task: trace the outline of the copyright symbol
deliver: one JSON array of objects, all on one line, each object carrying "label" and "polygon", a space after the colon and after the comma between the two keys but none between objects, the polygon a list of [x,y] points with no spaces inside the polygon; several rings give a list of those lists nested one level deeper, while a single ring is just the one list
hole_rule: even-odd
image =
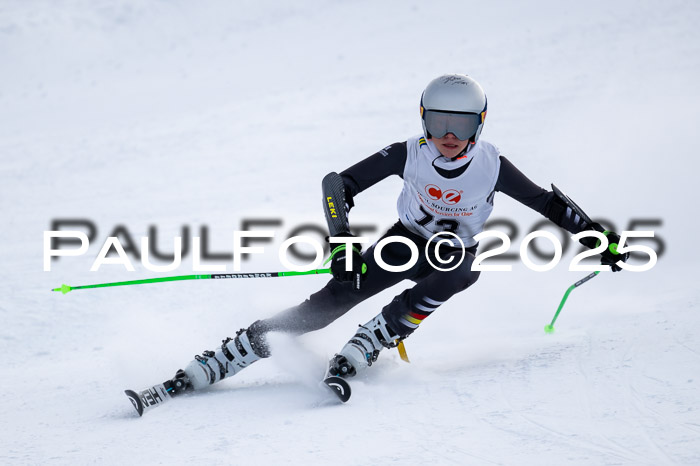
[{"label": "copyright symbol", "polygon": [[[466,255],[464,243],[459,236],[451,232],[442,232],[432,235],[425,247],[425,254],[428,261],[434,269],[445,272],[453,270],[460,266]],[[461,247],[462,254],[460,259],[456,264],[449,268],[440,266],[433,263],[430,257],[429,250],[430,246],[434,247],[435,257],[440,264],[445,265],[452,263],[454,260],[454,256],[449,257],[449,259],[445,260],[440,257],[439,249],[442,244],[447,244],[451,247],[455,247],[455,243],[450,239],[443,237],[446,235],[456,238]],[[441,238],[434,243],[433,242],[434,238]]]}]

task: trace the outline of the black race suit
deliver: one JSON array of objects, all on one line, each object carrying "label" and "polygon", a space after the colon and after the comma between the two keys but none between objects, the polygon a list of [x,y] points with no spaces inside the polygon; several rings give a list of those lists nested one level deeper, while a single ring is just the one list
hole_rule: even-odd
[{"label": "black race suit", "polygon": [[[270,331],[286,332],[298,335],[323,328],[366,299],[406,279],[412,280],[416,285],[405,290],[382,309],[382,313],[393,330],[402,337],[406,337],[414,331],[418,324],[452,296],[472,285],[479,278],[479,272],[471,270],[477,246],[466,249],[466,256],[460,266],[451,271],[439,271],[432,267],[425,256],[426,239],[410,231],[398,221],[383,236],[402,236],[410,239],[417,245],[420,255],[418,262],[405,272],[389,272],[381,268],[374,260],[374,245],[362,253],[367,265],[366,279],[359,291],[353,290],[352,282],[341,282],[331,279],[324,288],[310,296],[307,300],[272,317],[255,322],[248,330],[251,337],[257,339]],[[585,224],[566,215],[566,206],[551,192],[536,185],[524,175],[505,157],[501,156],[501,163],[495,190],[502,192],[544,216],[571,233],[578,233],[586,228]],[[344,182],[348,207],[352,207],[355,196],[390,175],[402,176],[407,153],[406,142],[394,144],[374,154],[344,171],[340,174]],[[406,245],[393,242],[382,249],[382,260],[391,265],[402,265],[407,263],[410,257],[410,250]],[[443,247],[439,250],[444,261],[449,255],[461,256],[462,250]],[[429,248],[433,264],[437,264],[433,248]],[[440,175],[451,177],[449,170],[441,170]],[[463,165],[458,171],[465,170]]]}]

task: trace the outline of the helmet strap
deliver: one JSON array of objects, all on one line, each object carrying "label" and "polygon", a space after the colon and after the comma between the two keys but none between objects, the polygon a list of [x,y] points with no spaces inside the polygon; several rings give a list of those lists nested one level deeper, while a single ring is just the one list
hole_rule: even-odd
[{"label": "helmet strap", "polygon": [[470,139],[468,143],[462,151],[454,157],[449,159],[452,162],[456,161],[466,156],[466,155],[475,143]]}]

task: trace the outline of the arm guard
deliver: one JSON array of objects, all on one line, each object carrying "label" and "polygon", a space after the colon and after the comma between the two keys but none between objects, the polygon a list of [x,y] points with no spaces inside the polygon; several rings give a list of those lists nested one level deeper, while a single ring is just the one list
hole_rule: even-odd
[{"label": "arm guard", "polygon": [[579,206],[555,186],[552,186],[553,191],[548,191],[538,186],[530,180],[521,172],[505,157],[501,155],[501,165],[496,190],[504,193],[526,206],[538,212],[559,226],[572,233],[577,233],[589,228],[592,222]]},{"label": "arm guard", "polygon": [[349,208],[346,200],[345,187],[342,177],[334,171],[325,176],[322,182],[323,204],[323,208],[329,231],[331,237],[339,235],[343,233],[348,233],[350,229],[347,215]]},{"label": "arm guard", "polygon": [[329,231],[330,236],[342,236],[341,234],[350,232],[348,217],[348,212],[353,206],[353,197],[368,188],[391,175],[402,176],[407,157],[407,142],[401,142],[390,145],[343,171],[340,175],[334,172],[328,174],[322,181],[323,201],[323,208]]},{"label": "arm guard", "polygon": [[553,184],[552,183],[552,188],[557,200],[561,202],[566,209],[561,212],[561,216],[566,218],[569,221],[582,227],[583,230],[588,229],[595,229],[602,232],[603,231],[598,223],[593,222],[587,214],[572,200],[569,197]]}]

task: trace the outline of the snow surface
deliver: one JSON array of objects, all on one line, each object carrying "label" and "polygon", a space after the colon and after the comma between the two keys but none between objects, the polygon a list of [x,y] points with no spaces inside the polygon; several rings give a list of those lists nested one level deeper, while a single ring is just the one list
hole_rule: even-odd
[{"label": "snow surface", "polygon": [[[700,464],[700,339],[697,234],[697,136],[700,108],[700,3],[691,1],[483,2],[328,1],[274,2],[187,2],[4,0],[0,6],[0,206],[5,227],[0,230],[0,351],[3,371],[0,404],[0,464],[44,464]],[[595,217],[614,219],[621,229],[634,218],[663,219],[656,231],[667,250],[651,272],[604,274],[573,292],[551,336],[543,333],[565,289],[584,274],[566,271],[573,251],[551,272],[537,273],[515,263],[512,273],[485,273],[474,287],[450,300],[406,342],[411,364],[401,363],[395,351],[385,351],[366,377],[353,382],[354,396],[346,406],[327,406],[315,384],[328,358],[407,283],[368,300],[325,329],[295,340],[275,337],[276,356],[196,396],[181,398],[138,419],[123,392],[165,380],[194,356],[254,321],[299,302],[326,283],[322,276],[242,281],[203,281],[53,293],[49,288],[155,276],[137,263],[135,273],[113,264],[88,272],[103,242],[116,225],[124,225],[136,240],[157,224],[160,250],[168,250],[182,226],[209,226],[212,251],[231,252],[232,234],[245,218],[282,218],[275,246],[299,223],[323,223],[318,197],[321,177],[331,170],[339,171],[388,144],[420,132],[417,99],[431,78],[447,72],[466,72],[481,82],[489,97],[489,117],[483,134],[539,185],[555,182]],[[98,227],[98,238],[84,257],[55,260],[51,272],[42,271],[42,234],[56,218],[90,218]],[[352,222],[390,226],[401,181],[393,178],[358,196]],[[537,215],[500,194],[494,216],[514,219],[524,232],[539,219]],[[280,268],[272,244],[245,265],[246,272]],[[191,254],[176,273],[191,274]]]}]

